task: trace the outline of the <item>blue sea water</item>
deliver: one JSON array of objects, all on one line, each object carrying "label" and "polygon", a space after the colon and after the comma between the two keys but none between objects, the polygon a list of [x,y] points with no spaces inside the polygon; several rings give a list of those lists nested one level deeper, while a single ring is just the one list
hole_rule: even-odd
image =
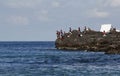
[{"label": "blue sea water", "polygon": [[0,76],[120,76],[120,55],[107,55],[102,52],[91,52],[75,51],[59,50],[55,49],[55,47],[54,42],[0,42]]}]

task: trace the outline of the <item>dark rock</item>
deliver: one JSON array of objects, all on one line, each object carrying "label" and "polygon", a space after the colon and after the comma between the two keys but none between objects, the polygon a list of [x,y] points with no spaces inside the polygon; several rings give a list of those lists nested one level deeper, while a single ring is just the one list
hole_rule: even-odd
[{"label": "dark rock", "polygon": [[113,31],[105,35],[104,36],[102,32],[100,32],[89,30],[81,32],[77,30],[73,30],[73,31],[66,33],[64,33],[64,36],[60,38],[57,38],[55,42],[55,45],[57,49],[61,49],[72,50],[85,50],[97,52],[105,52],[107,54],[120,54],[120,32],[117,32]]}]

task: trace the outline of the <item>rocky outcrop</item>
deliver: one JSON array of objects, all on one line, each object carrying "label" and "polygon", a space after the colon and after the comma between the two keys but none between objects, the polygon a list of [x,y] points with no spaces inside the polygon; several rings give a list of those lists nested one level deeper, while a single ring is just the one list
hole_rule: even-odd
[{"label": "rocky outcrop", "polygon": [[55,42],[55,45],[57,49],[72,50],[84,50],[96,52],[105,52],[107,54],[120,54],[120,32],[112,31],[108,33],[104,33],[91,30],[85,30],[81,32],[78,30],[75,30],[71,31],[67,33],[65,33],[63,34],[61,30],[61,35],[57,33],[57,38]]}]

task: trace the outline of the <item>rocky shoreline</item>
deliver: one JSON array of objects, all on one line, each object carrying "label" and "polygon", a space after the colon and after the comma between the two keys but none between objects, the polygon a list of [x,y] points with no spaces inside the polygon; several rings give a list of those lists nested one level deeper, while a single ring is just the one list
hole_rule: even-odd
[{"label": "rocky shoreline", "polygon": [[69,29],[71,30],[67,33],[63,33],[61,29],[60,33],[58,30],[57,33],[57,38],[55,42],[55,46],[57,49],[68,50],[82,50],[96,52],[105,52],[107,54],[120,54],[120,32],[116,32],[116,30],[115,29],[111,29],[109,33],[94,31],[90,29],[83,29],[85,30],[81,32],[79,27],[78,30],[73,30]]}]

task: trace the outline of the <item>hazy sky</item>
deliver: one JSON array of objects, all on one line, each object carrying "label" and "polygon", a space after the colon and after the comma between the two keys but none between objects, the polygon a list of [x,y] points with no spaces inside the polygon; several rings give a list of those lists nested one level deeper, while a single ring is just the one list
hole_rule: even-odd
[{"label": "hazy sky", "polygon": [[100,25],[108,23],[113,25],[117,28],[120,29],[120,0],[0,0],[0,41],[47,41],[54,41],[56,38],[56,30],[58,30],[62,29],[66,31],[68,31],[69,27],[75,28],[80,27],[83,29],[85,25],[96,30],[98,30],[100,29]]}]

